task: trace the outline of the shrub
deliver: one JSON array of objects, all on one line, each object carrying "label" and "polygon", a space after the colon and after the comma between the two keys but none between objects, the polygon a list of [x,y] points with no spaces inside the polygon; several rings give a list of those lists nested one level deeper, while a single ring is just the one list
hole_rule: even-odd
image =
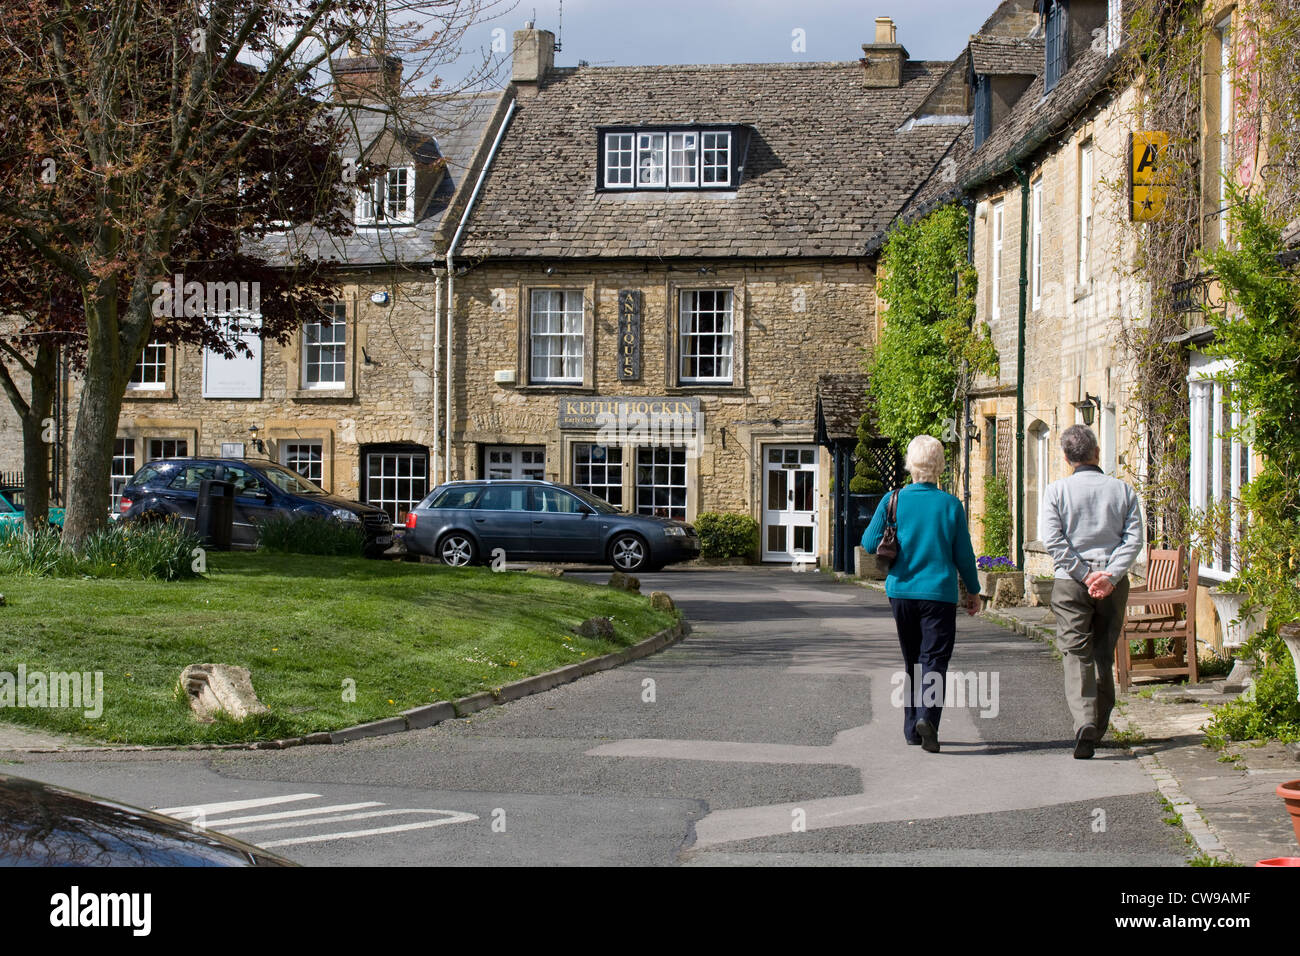
[{"label": "shrub", "polygon": [[332,518],[275,514],[258,524],[259,548],[270,552],[330,556],[361,556],[366,538],[359,523],[346,523]]},{"label": "shrub", "polygon": [[869,413],[863,415],[857,430],[859,441],[855,449],[855,458],[854,475],[850,480],[850,492],[854,494],[881,494],[885,489],[879,470],[875,467],[870,442],[873,438],[868,426]]},{"label": "shrub", "polygon": [[757,551],[759,537],[759,526],[757,521],[747,514],[731,513],[703,513],[696,518],[695,526],[700,539],[702,556],[719,558],[750,557]]},{"label": "shrub", "polygon": [[88,537],[77,550],[64,549],[58,529],[42,529],[34,533],[9,534],[0,541],[0,573],[60,577],[131,578],[178,580],[197,577],[194,552],[199,545],[199,538],[182,523],[171,520],[147,524],[113,523]]},{"label": "shrub", "polygon": [[1286,740],[1300,740],[1300,704],[1297,700],[1296,675],[1288,649],[1280,637],[1270,632],[1261,632],[1250,639],[1239,653],[1252,656],[1260,663],[1255,677],[1254,692],[1252,699],[1239,698],[1216,708],[1206,730],[1207,740],[1220,745],[1229,740],[1271,739]]},{"label": "shrub", "polygon": [[981,520],[983,528],[983,550],[990,555],[1008,555],[1010,548],[1010,542],[1013,525],[1007,483],[999,476],[987,475],[984,480],[984,512]]}]

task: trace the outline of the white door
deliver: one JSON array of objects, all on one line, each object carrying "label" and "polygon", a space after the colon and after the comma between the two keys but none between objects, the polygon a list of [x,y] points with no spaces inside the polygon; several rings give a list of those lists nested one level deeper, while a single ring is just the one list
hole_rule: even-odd
[{"label": "white door", "polygon": [[797,557],[812,558],[815,554],[817,535],[817,470],[818,450],[816,445],[766,446],[764,453],[762,543],[763,561],[792,561]]},{"label": "white door", "polygon": [[487,446],[484,451],[485,477],[489,479],[519,480],[524,479],[545,479],[545,446]]}]

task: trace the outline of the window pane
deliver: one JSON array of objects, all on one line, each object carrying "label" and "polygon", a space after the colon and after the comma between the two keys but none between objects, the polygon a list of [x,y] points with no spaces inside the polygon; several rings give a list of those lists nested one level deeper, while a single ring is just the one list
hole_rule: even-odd
[{"label": "window pane", "polygon": [[672,133],[670,140],[670,184],[675,185],[697,185],[698,135],[694,133]]},{"label": "window pane", "polygon": [[682,520],[686,519],[686,453],[683,447],[640,447],[637,452],[636,486],[637,512]]},{"label": "window pane", "polygon": [[638,185],[647,186],[662,186],[665,181],[665,134],[661,133],[638,134],[638,154],[637,158],[638,170]]},{"label": "window pane", "polygon": [[610,187],[629,187],[633,185],[633,133],[624,134],[607,134],[605,142],[605,186]]},{"label": "window pane", "polygon": [[160,390],[166,387],[166,343],[152,340],[145,348],[140,360],[135,366],[128,384],[130,389],[151,390]]},{"label": "window pane", "polygon": [[702,183],[711,185],[730,184],[730,132],[707,132],[702,135]]},{"label": "window pane", "polygon": [[582,291],[533,290],[531,303],[531,352],[529,378],[530,382],[581,383],[583,379],[583,351],[584,297]]},{"label": "window pane", "polygon": [[573,485],[603,499],[616,507],[623,507],[623,449],[618,446],[608,446],[589,444],[574,445],[574,464]]},{"label": "window pane", "polygon": [[691,290],[681,292],[679,313],[680,335],[680,378],[685,381],[710,381],[729,383],[732,379],[733,332],[732,327],[732,294],[730,290]]},{"label": "window pane", "polygon": [[367,502],[384,509],[394,523],[402,524],[407,513],[415,507],[427,494],[427,452],[423,450],[406,452],[371,453],[366,456],[367,472]]}]

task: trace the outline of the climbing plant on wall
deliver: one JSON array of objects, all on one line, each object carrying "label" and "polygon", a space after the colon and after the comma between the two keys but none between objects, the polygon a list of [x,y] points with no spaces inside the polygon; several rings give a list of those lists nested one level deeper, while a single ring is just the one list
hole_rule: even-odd
[{"label": "climbing plant on wall", "polygon": [[958,393],[964,379],[978,373],[997,374],[997,354],[985,330],[972,328],[975,311],[976,271],[967,261],[968,215],[959,204],[943,206],[920,220],[897,226],[883,248],[878,293],[887,306],[884,333],[869,366],[870,382],[868,400],[874,412],[878,432],[903,452],[912,438],[923,433],[952,440],[945,423],[958,415]]}]

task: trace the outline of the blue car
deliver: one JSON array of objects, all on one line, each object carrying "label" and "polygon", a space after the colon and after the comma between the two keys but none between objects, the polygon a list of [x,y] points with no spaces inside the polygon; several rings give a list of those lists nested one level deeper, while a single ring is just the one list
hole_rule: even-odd
[{"label": "blue car", "polygon": [[669,518],[625,513],[582,489],[539,480],[473,480],[453,482],[439,486],[407,515],[404,542],[408,552],[435,557],[445,565],[461,566],[490,561],[497,555],[508,561],[553,561],[611,564],[616,570],[631,573],[658,569],[667,564],[698,558],[701,544],[692,525]]},{"label": "blue car", "polygon": [[330,518],[359,526],[365,534],[365,554],[376,558],[393,544],[392,520],[385,510],[328,493],[293,471],[263,459],[181,458],[152,461],[139,470],[122,489],[119,507],[119,519],[128,522],[162,520],[174,516],[185,522],[194,522],[200,485],[205,478],[234,482],[235,488],[232,546],[239,548],[256,548],[258,543],[257,524],[274,514],[302,517]]}]

